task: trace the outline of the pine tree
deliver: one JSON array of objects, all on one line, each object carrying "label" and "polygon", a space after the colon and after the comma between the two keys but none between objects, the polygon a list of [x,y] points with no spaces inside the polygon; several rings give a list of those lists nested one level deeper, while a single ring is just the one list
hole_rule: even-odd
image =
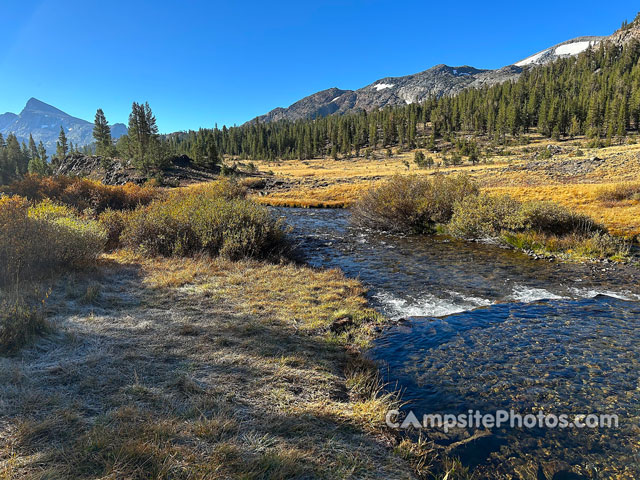
[{"label": "pine tree", "polygon": [[17,176],[23,175],[22,174],[20,166],[23,161],[22,158],[22,153],[19,142],[14,134],[9,134],[7,138],[7,148],[6,146],[7,154],[7,171],[9,178],[14,178]]},{"label": "pine tree", "polygon": [[3,136],[0,133],[0,184],[8,183],[12,175],[12,171],[9,166],[8,155],[8,150]]},{"label": "pine tree", "polygon": [[62,125],[60,128],[60,132],[58,140],[56,144],[56,156],[59,160],[63,160],[66,156],[69,150],[66,136]]},{"label": "pine tree", "polygon": [[29,136],[29,152],[30,160],[38,160],[39,157],[37,147],[32,135],[31,133]]},{"label": "pine tree", "polygon": [[111,135],[111,131],[103,111],[102,109],[98,109],[95,116],[93,133],[93,137],[96,143],[96,154],[108,157],[113,155],[113,144]]},{"label": "pine tree", "polygon": [[212,168],[220,163],[220,159],[219,155],[214,136],[210,134],[206,143],[207,144],[206,151],[207,161],[206,165],[208,168]]},{"label": "pine tree", "polygon": [[42,141],[40,141],[38,147],[38,155],[41,161],[46,164],[47,162],[47,154],[46,149]]},{"label": "pine tree", "polygon": [[21,147],[20,154],[17,167],[17,172],[16,172],[19,177],[25,175],[28,171],[28,165],[30,160],[30,156],[29,149],[26,143],[23,140]]},{"label": "pine tree", "polygon": [[129,153],[131,159],[137,167],[146,172],[147,172],[153,167],[160,167],[164,159],[158,156],[159,152],[158,129],[155,116],[153,114],[148,103],[140,104],[133,102],[132,107],[132,111],[129,117],[128,135],[129,137],[128,141]]}]

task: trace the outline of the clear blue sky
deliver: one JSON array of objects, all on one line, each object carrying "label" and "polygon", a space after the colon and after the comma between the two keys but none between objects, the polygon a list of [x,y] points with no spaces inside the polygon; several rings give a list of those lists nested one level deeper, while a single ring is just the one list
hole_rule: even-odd
[{"label": "clear blue sky", "polygon": [[103,108],[110,123],[126,122],[132,101],[149,101],[162,132],[235,123],[240,124],[277,106],[286,106],[304,96],[329,87],[358,88],[386,76],[398,76],[418,72],[440,63],[490,68],[507,65],[554,44],[581,35],[609,35],[626,19],[632,20],[640,7],[629,2],[604,2],[600,0],[515,2],[368,0],[266,2],[262,1],[215,1],[195,0],[165,1],[10,0],[0,8],[0,112],[10,111],[18,113],[32,95],[77,117],[92,120],[97,107]]}]

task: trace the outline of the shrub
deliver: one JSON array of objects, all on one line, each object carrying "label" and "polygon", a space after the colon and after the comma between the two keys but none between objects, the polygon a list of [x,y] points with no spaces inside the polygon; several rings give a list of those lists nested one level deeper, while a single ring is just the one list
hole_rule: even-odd
[{"label": "shrub", "polygon": [[553,157],[553,153],[552,153],[551,149],[545,149],[547,148],[543,149],[539,152],[539,158],[544,159],[549,159]]},{"label": "shrub", "polygon": [[421,151],[416,151],[414,155],[414,162],[416,163],[419,168],[428,168],[433,166],[434,162],[433,158],[430,156],[425,156],[425,154]]},{"label": "shrub", "polygon": [[173,198],[183,196],[188,197],[194,195],[204,195],[211,198],[235,199],[244,198],[247,196],[247,187],[242,183],[229,179],[224,178],[214,182],[198,184],[192,186],[178,191],[172,192]]},{"label": "shrub", "polygon": [[596,232],[604,232],[605,229],[588,216],[574,212],[562,206],[552,202],[546,201],[530,201],[522,204],[521,213],[523,224],[525,230],[531,230],[542,233],[557,235],[580,234],[588,234]]},{"label": "shrub", "polygon": [[46,275],[55,269],[83,266],[93,262],[102,251],[106,240],[106,234],[97,222],[79,217],[67,207],[55,204],[49,200],[30,207],[26,199],[14,196],[0,198],[0,284]]},{"label": "shrub", "polygon": [[586,235],[598,232],[604,233],[605,229],[588,216],[573,212],[562,206],[552,202],[540,201],[533,201],[522,203],[509,196],[491,196],[484,194],[472,197],[468,197],[456,203],[453,216],[448,228],[450,233],[457,237],[475,239],[499,236],[503,231],[512,232],[521,232],[528,231],[551,235],[569,235],[573,234]]},{"label": "shrub", "polygon": [[202,251],[214,256],[220,255],[233,259],[248,257],[266,257],[282,249],[284,242],[284,233],[281,222],[274,219],[267,209],[239,196],[241,189],[226,181],[176,192],[165,200],[156,202],[146,207],[142,207],[131,213],[122,237],[124,244],[150,255],[190,255]]},{"label": "shrub", "polygon": [[138,206],[148,204],[158,196],[158,190],[151,187],[143,187],[130,183],[120,186],[105,185],[97,181],[87,179],[61,176],[51,177],[43,177],[36,175],[26,175],[24,178],[4,187],[2,191],[7,194],[21,196],[33,201],[40,201],[48,198],[81,211],[89,209],[99,213],[107,209],[121,210],[126,209],[133,209]]},{"label": "shrub", "polygon": [[46,248],[53,264],[60,264],[72,267],[80,267],[94,262],[103,251],[107,239],[106,233],[97,221],[81,217],[75,214],[70,208],[54,204],[50,199],[29,208],[29,218],[42,225]]},{"label": "shrub", "polygon": [[98,221],[106,233],[106,239],[105,250],[110,251],[117,249],[120,245],[121,236],[125,228],[128,217],[128,212],[108,209],[99,214]]},{"label": "shrub", "polygon": [[561,236],[537,233],[529,231],[520,233],[505,233],[502,238],[505,243],[519,249],[544,254],[569,254],[574,257],[583,258],[594,258],[601,259],[610,258],[616,260],[624,260],[628,258],[630,251],[630,245],[622,238],[599,232],[589,235],[573,234]]},{"label": "shrub", "polygon": [[520,202],[507,195],[501,196],[491,196],[482,194],[474,196],[468,196],[456,202],[451,220],[448,226],[448,230],[452,235],[463,238],[474,239],[498,236],[503,229],[518,231],[523,229],[524,225]]},{"label": "shrub", "polygon": [[417,176],[395,176],[379,186],[368,191],[354,206],[352,210],[352,218],[355,223],[362,226],[386,231],[406,233],[421,233],[433,231],[437,224],[449,221],[453,212],[453,204],[464,197],[477,195],[478,189],[474,181],[466,175],[452,176],[437,175],[430,179]]},{"label": "shrub", "polygon": [[621,260],[627,258],[630,252],[630,244],[622,238],[613,236],[606,233],[597,232],[579,244],[578,253],[587,257],[608,258],[612,258],[616,260]]}]

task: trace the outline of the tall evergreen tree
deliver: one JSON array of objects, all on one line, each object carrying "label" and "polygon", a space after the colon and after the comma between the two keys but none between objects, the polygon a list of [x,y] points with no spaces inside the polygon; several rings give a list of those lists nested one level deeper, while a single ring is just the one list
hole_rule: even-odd
[{"label": "tall evergreen tree", "polygon": [[95,116],[93,132],[93,137],[96,143],[96,155],[111,156],[113,153],[113,144],[111,135],[111,131],[103,111],[102,109],[98,109]]},{"label": "tall evergreen tree", "polygon": [[150,170],[151,168],[160,166],[163,160],[162,158],[158,158],[159,148],[158,129],[156,120],[147,101],[144,105],[133,102],[132,107],[132,111],[129,117],[128,134],[128,140],[129,156],[136,166],[145,172]]},{"label": "tall evergreen tree", "polygon": [[67,142],[67,138],[63,127],[61,126],[58,140],[56,144],[56,156],[59,160],[63,160],[66,156],[69,151],[68,143]]},{"label": "tall evergreen tree", "polygon": [[42,141],[40,141],[38,147],[38,155],[41,161],[46,164],[47,162],[47,154],[46,149]]},{"label": "tall evergreen tree", "polygon": [[9,167],[8,154],[7,146],[3,136],[0,133],[0,184],[8,183],[15,170]]},{"label": "tall evergreen tree", "polygon": [[29,152],[30,160],[38,160],[39,156],[36,144],[33,138],[32,134],[30,134],[29,137]]}]

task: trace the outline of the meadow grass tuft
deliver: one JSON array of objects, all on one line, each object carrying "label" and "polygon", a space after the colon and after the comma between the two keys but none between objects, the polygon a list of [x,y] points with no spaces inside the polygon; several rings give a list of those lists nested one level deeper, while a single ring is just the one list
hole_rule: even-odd
[{"label": "meadow grass tuft", "polygon": [[11,298],[8,298],[0,300],[0,354],[12,354],[16,352],[31,341],[35,337],[50,331],[51,327],[45,316],[42,308],[27,302],[20,296]]},{"label": "meadow grass tuft", "polygon": [[598,200],[607,203],[614,203],[628,201],[640,202],[640,182],[625,182],[601,188],[597,196]]}]

